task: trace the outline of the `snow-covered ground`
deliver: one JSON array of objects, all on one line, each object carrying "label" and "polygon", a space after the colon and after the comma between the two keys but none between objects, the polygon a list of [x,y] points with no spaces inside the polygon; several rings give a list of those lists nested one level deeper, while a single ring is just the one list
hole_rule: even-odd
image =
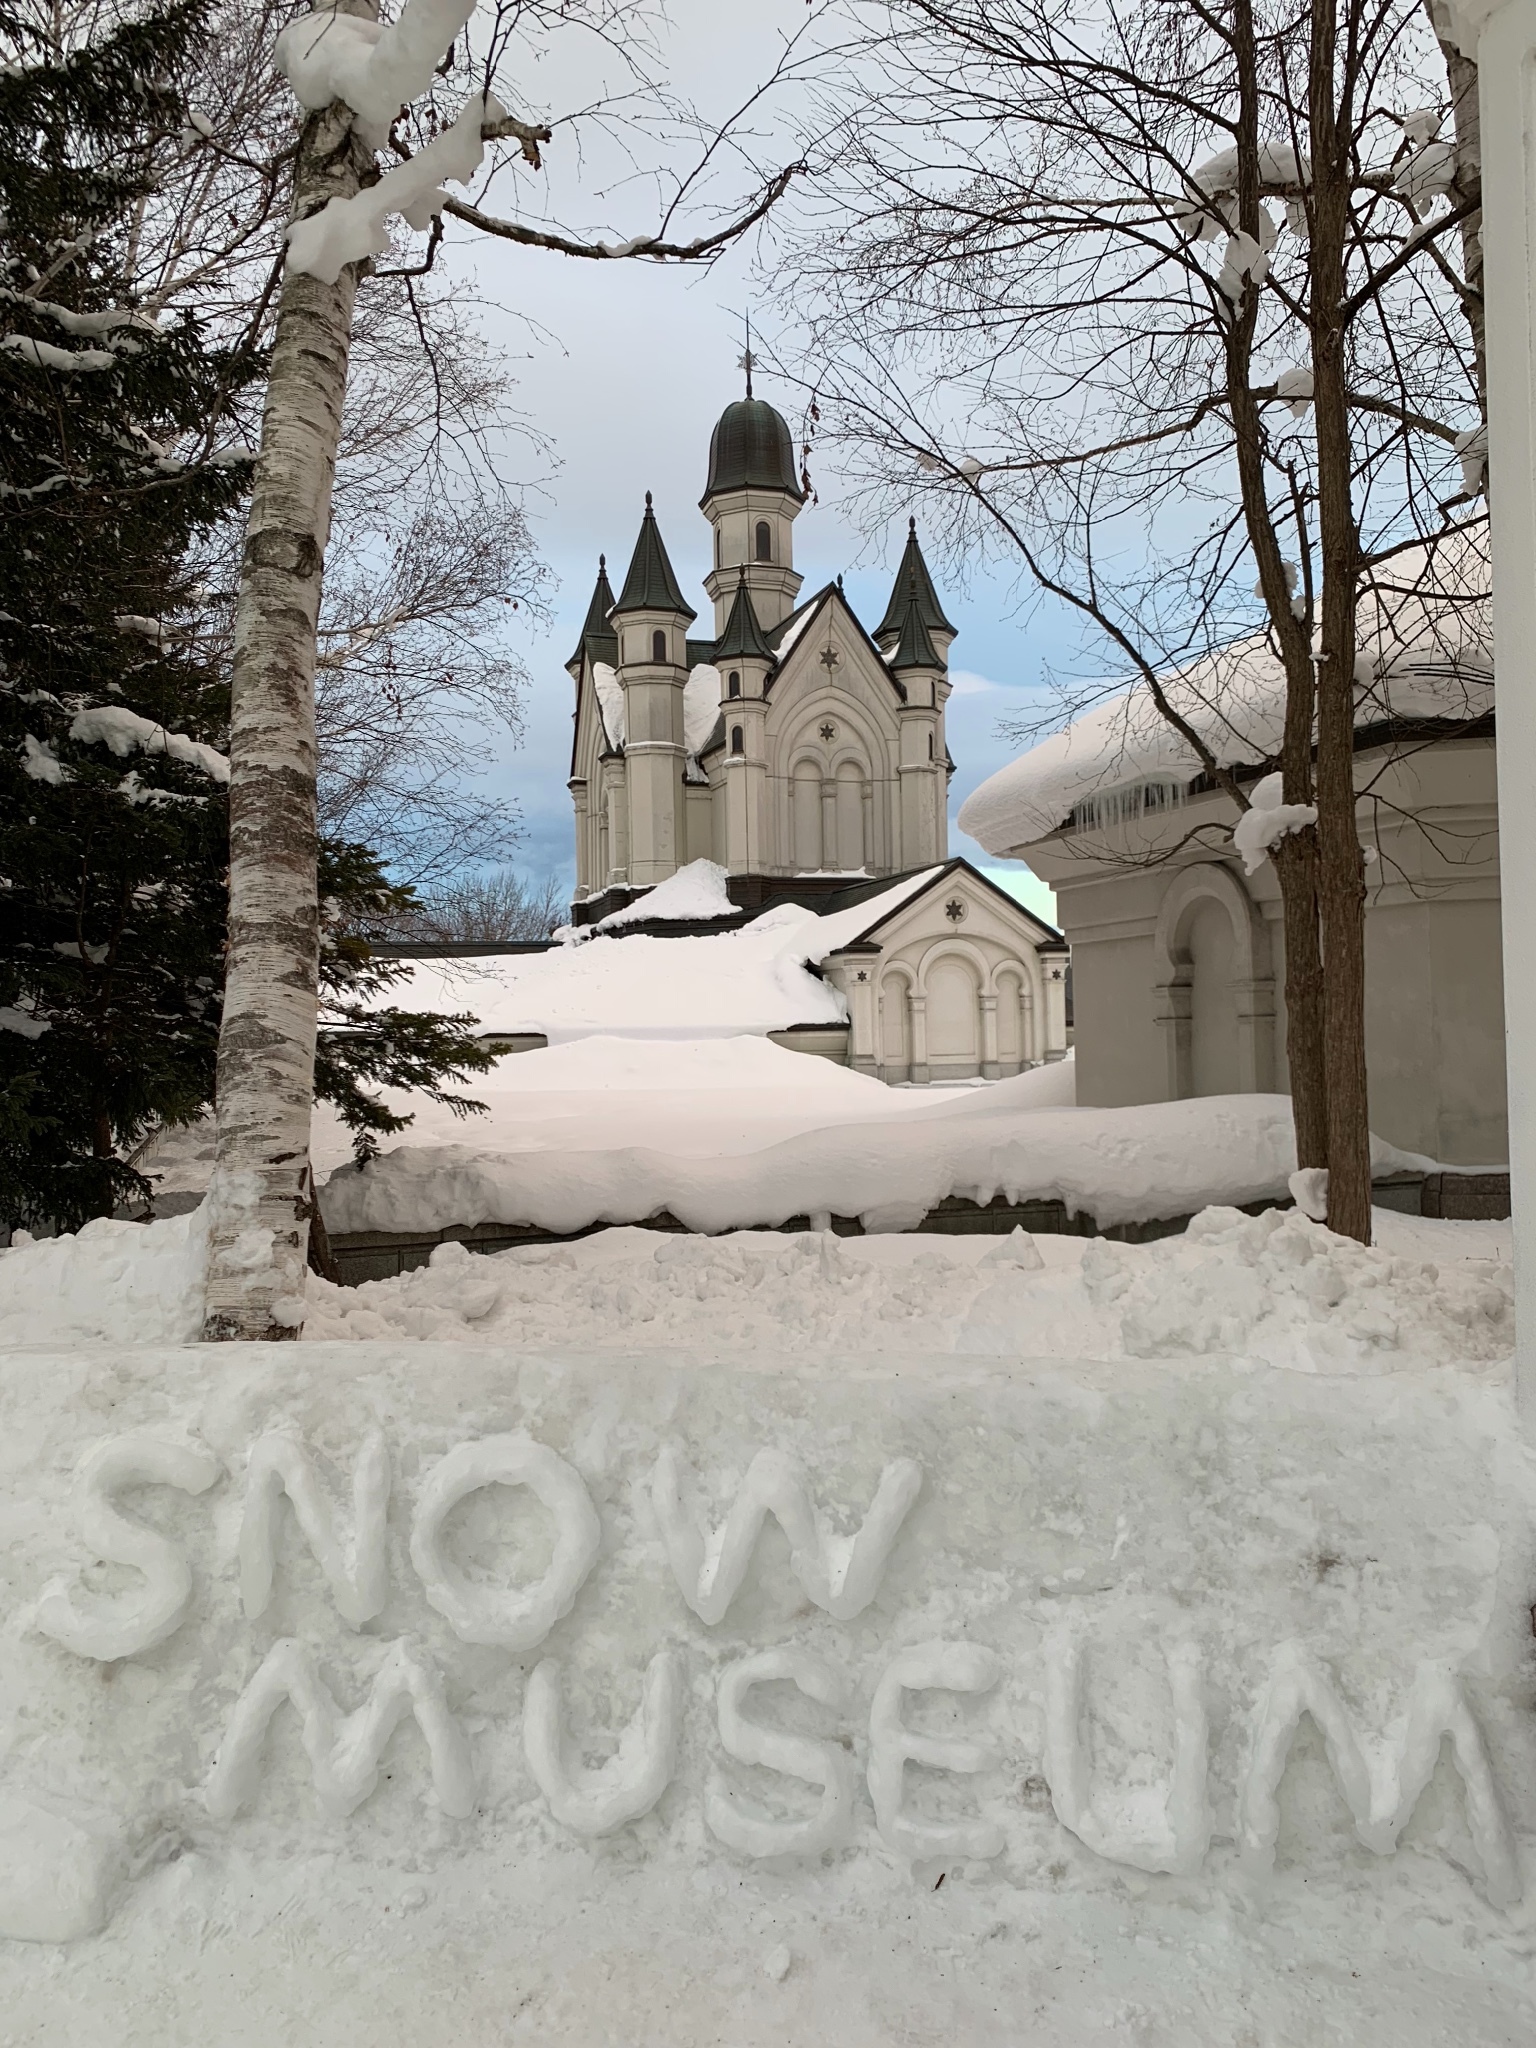
[{"label": "snow-covered ground", "polygon": [[[869,1230],[910,1230],[948,1197],[1059,1200],[1107,1225],[1189,1215],[1204,1205],[1284,1198],[1295,1162],[1289,1100],[1281,1095],[1215,1097],[1117,1110],[1075,1109],[1071,1059],[990,1084],[902,1090],[750,1035],[711,1039],[633,1039],[594,1035],[536,1052],[508,1056],[473,1085],[488,1114],[461,1118],[412,1096],[388,1098],[416,1119],[404,1136],[361,1171],[350,1164],[349,1137],[328,1111],[317,1112],[312,1149],[330,1231],[425,1233],[498,1221],[569,1233],[602,1223],[635,1223],[665,1211],[700,1232],[777,1226],[796,1216],[859,1216]],[[210,1129],[170,1133],[141,1163],[165,1192],[202,1191],[213,1168]],[[1376,1141],[1377,1174],[1428,1169],[1434,1162]]]},{"label": "snow-covered ground", "polygon": [[[391,1280],[338,1289],[310,1275],[306,1341],[409,1340],[618,1351],[708,1347],[726,1357],[752,1356],[787,1337],[830,1356],[958,1353],[994,1357],[1240,1357],[1309,1372],[1366,1374],[1444,1368],[1502,1377],[1512,1339],[1508,1224],[1446,1223],[1376,1211],[1376,1245],[1361,1249],[1291,1210],[1257,1216],[1210,1208],[1183,1235],[1140,1246],[1066,1236],[895,1234],[843,1239],[828,1232],[737,1232],[711,1237],[628,1228],[486,1256],[445,1244],[426,1266]],[[200,1329],[204,1242],[201,1212],[145,1226],[99,1220],[75,1235],[0,1253],[0,1328],[5,1346],[40,1350],[117,1341],[138,1345],[189,1343]]]},{"label": "snow-covered ground", "polygon": [[[1536,2038],[1536,1459],[1520,1445],[1507,1383],[1512,1327],[1509,1228],[1379,1214],[1368,1250],[1293,1212],[1205,1208],[1184,1235],[1137,1247],[1091,1238],[722,1230],[731,1206],[878,1212],[956,1192],[1053,1192],[1113,1217],[1282,1191],[1291,1163],[1284,1103],[1236,1097],[1116,1113],[1073,1109],[1071,1062],[989,1086],[899,1091],[755,1037],[604,1038],[502,1060],[478,1132],[420,1104],[410,1144],[326,1188],[333,1225],[414,1185],[470,1223],[476,1188],[573,1229],[602,1209],[694,1208],[713,1236],[624,1228],[487,1257],[445,1244],[420,1271],[349,1290],[311,1279],[303,1344],[202,1348],[203,1213],[116,1224],[0,1252],[0,1731],[0,2041],[459,2048],[460,2043],[1005,2048],[1130,2041],[1152,2048],[1498,2048]],[[198,1186],[197,1133],[159,1164]],[[341,1133],[316,1127],[321,1164],[343,1157]]]},{"label": "snow-covered ground", "polygon": [[493,1258],[447,1249],[423,1272],[352,1291],[314,1285],[304,1345],[195,1348],[199,1218],[111,1225],[1,1254],[0,1431],[4,1502],[0,1926],[73,1939],[0,1942],[0,2036],[76,2044],[573,2044],[1152,2044],[1154,2048],[1504,2048],[1536,2028],[1536,1896],[1536,1804],[1530,1605],[1536,1568],[1536,1461],[1520,1447],[1505,1379],[1510,1335],[1508,1228],[1378,1216],[1381,1244],[1364,1252],[1297,1214],[1210,1212],[1184,1237],[1141,1247],[1055,1238],[671,1236],[631,1229]]}]

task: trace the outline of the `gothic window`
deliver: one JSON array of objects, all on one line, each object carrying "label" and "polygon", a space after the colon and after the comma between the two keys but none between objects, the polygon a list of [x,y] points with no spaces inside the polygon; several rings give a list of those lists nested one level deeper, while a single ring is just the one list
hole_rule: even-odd
[{"label": "gothic window", "polygon": [[928,736],[928,756],[931,761],[935,758],[935,742],[933,734],[931,732]]},{"label": "gothic window", "polygon": [[765,520],[759,520],[755,528],[755,559],[761,562],[768,562],[772,560],[772,534],[770,524]]},{"label": "gothic window", "polygon": [[731,671],[728,677],[728,697],[737,698],[741,695],[741,682],[740,673],[736,671]]},{"label": "gothic window", "polygon": [[665,663],[667,659],[667,638],[664,630],[656,629],[652,635],[652,660],[656,663]]},{"label": "gothic window", "polygon": [[731,729],[731,754],[740,755],[744,754],[744,728],[739,725],[734,725]]}]

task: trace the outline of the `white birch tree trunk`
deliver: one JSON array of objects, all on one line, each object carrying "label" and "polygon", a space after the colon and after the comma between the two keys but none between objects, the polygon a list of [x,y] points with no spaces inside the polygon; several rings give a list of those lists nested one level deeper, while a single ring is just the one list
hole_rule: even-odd
[{"label": "white birch tree trunk", "polygon": [[[235,620],[230,795],[230,888],[225,990],[217,1069],[217,1163],[210,1194],[210,1234],[204,1340],[295,1339],[301,1328],[313,1188],[309,1160],[316,1032],[319,931],[314,683],[317,623],[350,346],[357,267],[347,266],[333,286],[289,268],[282,286]],[[330,198],[353,195],[376,161],[354,132],[352,111],[339,101],[305,119],[295,167],[293,218],[311,215]],[[343,0],[339,11],[374,19],[373,0]]]}]

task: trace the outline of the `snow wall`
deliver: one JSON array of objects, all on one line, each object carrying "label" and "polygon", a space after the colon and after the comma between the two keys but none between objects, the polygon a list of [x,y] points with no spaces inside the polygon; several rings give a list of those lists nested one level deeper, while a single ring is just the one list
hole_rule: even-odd
[{"label": "snow wall", "polygon": [[1536,1735],[1528,1707],[1535,1479],[1504,1392],[1450,1372],[1328,1379],[1236,1364],[763,1356],[748,1370],[698,1357],[567,1357],[424,1343],[9,1354],[0,1388],[4,1483],[0,1991],[18,2039],[175,2042],[375,2042],[1016,2042],[1120,2038],[1125,2010],[1184,2016],[1135,2040],[1230,2043],[1235,2011],[1255,2017],[1253,2040],[1514,2040],[1529,2005],[1532,1920],[1522,1865],[1536,1818]]}]

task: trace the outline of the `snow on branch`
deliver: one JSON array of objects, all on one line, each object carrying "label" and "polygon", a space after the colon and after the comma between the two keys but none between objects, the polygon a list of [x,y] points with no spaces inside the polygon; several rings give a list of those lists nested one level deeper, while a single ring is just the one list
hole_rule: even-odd
[{"label": "snow on branch", "polygon": [[334,284],[345,265],[380,253],[388,246],[388,217],[399,213],[412,228],[423,229],[449,202],[441,181],[447,177],[467,186],[477,172],[484,155],[483,127],[502,118],[503,111],[492,96],[476,96],[466,103],[457,120],[409,160],[391,169],[375,184],[346,199],[332,198],[320,212],[294,224],[288,231],[289,269],[312,275],[324,283]]},{"label": "snow on branch", "polygon": [[183,734],[171,731],[123,707],[110,706],[87,709],[77,714],[70,727],[70,738],[82,743],[105,743],[113,753],[123,758],[138,749],[146,753],[162,753],[197,769],[217,783],[228,784],[230,774],[229,761],[218,751]]},{"label": "snow on branch", "polygon": [[1250,792],[1250,807],[1233,827],[1232,844],[1241,857],[1247,874],[1254,875],[1282,838],[1316,824],[1318,813],[1315,805],[1287,804],[1283,798],[1283,775],[1273,772],[1259,781]]},{"label": "snow on branch", "polygon": [[24,335],[12,334],[0,339],[0,345],[35,368],[45,368],[67,373],[117,368],[119,358],[110,351],[96,348],[71,350]]},{"label": "snow on branch", "polygon": [[476,0],[409,0],[397,21],[388,26],[329,9],[319,9],[287,27],[277,41],[277,63],[304,108],[315,112],[339,98],[354,111],[359,135],[375,149],[383,146],[399,110],[430,90],[440,60],[474,13]]}]

